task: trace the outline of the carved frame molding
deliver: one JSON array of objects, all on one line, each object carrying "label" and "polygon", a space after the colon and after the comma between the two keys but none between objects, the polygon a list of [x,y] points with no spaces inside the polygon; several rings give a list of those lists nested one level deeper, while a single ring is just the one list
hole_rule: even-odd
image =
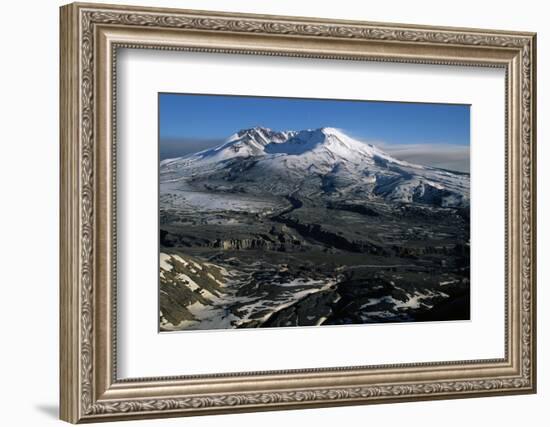
[{"label": "carved frame molding", "polygon": [[[61,419],[73,422],[322,406],[534,392],[536,380],[535,301],[535,34],[328,20],[84,4],[72,4],[61,8]],[[116,188],[112,178],[116,164],[113,142],[116,125],[116,75],[114,67],[118,47],[185,50],[340,59],[505,67],[507,71],[507,217],[507,302],[506,357],[502,360],[455,362],[395,366],[342,368],[186,378],[165,378],[118,381],[116,377],[116,287],[104,284],[103,278],[116,276],[116,260],[112,256],[116,241],[114,230]],[[192,387],[201,382],[211,387],[208,392],[195,393]],[[258,379],[273,376],[272,386],[260,386]],[[287,379],[298,380],[298,387],[284,387]],[[243,387],[240,383],[255,384],[259,387]],[[348,375],[349,382],[334,380]]]}]

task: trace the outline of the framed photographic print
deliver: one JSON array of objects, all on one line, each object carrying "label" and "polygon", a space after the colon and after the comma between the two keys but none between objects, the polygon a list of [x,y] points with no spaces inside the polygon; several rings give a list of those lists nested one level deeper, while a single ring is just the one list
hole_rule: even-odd
[{"label": "framed photographic print", "polygon": [[[470,192],[469,165],[470,105],[412,103],[161,93],[159,97],[160,203],[160,331],[173,331],[297,326],[345,325],[394,322],[470,320]],[[325,125],[339,125],[384,141],[408,141],[372,144]],[[253,124],[272,123],[285,130],[279,131]],[[395,158],[417,159],[430,167]],[[438,141],[424,146],[426,140]]]},{"label": "framed photographic print", "polygon": [[536,391],[535,252],[535,33],[466,29],[74,3],[61,8],[61,418],[72,423],[82,422],[529,393]]}]

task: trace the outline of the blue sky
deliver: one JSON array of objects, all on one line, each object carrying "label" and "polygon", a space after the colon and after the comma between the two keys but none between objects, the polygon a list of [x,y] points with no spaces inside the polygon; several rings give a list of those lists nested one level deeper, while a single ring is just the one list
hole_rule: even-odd
[{"label": "blue sky", "polygon": [[[462,157],[460,166],[450,168],[467,171],[469,167],[470,111],[469,105],[327,100],[284,98],[175,94],[160,93],[159,98],[159,130],[161,159],[187,154],[218,144],[240,129],[262,126],[278,130],[297,130],[324,127],[335,127],[360,140],[380,145],[388,152],[414,153],[416,161],[423,160],[422,153],[415,152],[415,147],[429,156],[430,152],[438,152],[437,158],[445,162],[445,151],[456,157],[459,151]],[[425,164],[435,163],[426,158]],[[453,157],[453,161],[460,160]]]}]

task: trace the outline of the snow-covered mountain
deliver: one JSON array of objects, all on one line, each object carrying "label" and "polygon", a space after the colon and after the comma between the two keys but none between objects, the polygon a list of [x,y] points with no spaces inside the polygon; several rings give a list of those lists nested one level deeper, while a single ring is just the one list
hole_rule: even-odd
[{"label": "snow-covered mountain", "polygon": [[235,192],[251,194],[296,195],[310,199],[320,198],[377,199],[389,202],[416,203],[446,207],[463,207],[469,205],[470,178],[467,174],[418,165],[398,160],[374,146],[356,140],[334,128],[280,132],[261,127],[238,131],[219,146],[180,158],[163,160],[160,165],[161,184],[180,185],[220,192]]}]

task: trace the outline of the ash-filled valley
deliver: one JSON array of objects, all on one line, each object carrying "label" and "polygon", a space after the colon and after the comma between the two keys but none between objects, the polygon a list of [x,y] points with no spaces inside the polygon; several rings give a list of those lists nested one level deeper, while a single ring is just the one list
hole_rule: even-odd
[{"label": "ash-filled valley", "polygon": [[335,325],[394,322],[464,320],[470,318],[470,174],[412,164],[396,159],[374,146],[356,140],[333,128],[280,132],[258,127],[242,130],[231,136],[220,146],[180,158],[163,160],[160,164],[160,331],[236,328]]}]

